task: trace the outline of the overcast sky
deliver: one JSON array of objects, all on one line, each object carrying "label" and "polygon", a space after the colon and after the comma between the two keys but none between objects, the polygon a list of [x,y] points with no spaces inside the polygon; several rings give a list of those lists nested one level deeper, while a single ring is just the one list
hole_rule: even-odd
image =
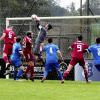
[{"label": "overcast sky", "polygon": [[[57,1],[60,6],[66,8],[66,6],[69,6],[73,1],[75,3],[75,7],[76,9],[80,7],[80,0],[54,0]],[[82,0],[82,4],[85,4],[83,3],[87,0]]]}]

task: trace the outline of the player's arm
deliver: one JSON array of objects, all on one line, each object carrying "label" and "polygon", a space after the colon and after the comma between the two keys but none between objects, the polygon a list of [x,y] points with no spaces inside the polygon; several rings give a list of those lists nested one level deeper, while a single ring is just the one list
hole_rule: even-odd
[{"label": "player's arm", "polygon": [[19,53],[22,55],[23,55],[22,46],[19,46],[18,49]]},{"label": "player's arm", "polygon": [[23,51],[21,50],[19,50],[19,52],[22,56],[23,55]]},{"label": "player's arm", "polygon": [[42,28],[42,24],[41,26],[40,21],[36,21],[36,26],[38,30],[41,30]]},{"label": "player's arm", "polygon": [[16,35],[14,38],[14,44],[16,41]]},{"label": "player's arm", "polygon": [[83,49],[83,53],[89,52],[87,53],[91,52],[91,50],[88,44],[86,44],[84,51]]},{"label": "player's arm", "polygon": [[24,38],[22,42],[23,48],[26,48],[26,39]]},{"label": "player's arm", "polygon": [[59,55],[62,61],[64,60],[62,54],[60,50],[57,50],[57,52]]},{"label": "player's arm", "polygon": [[3,33],[1,37],[0,36],[0,41],[1,41],[5,38],[6,34],[7,33]]},{"label": "player's arm", "polygon": [[45,51],[44,43],[41,43],[40,46],[40,52]]},{"label": "player's arm", "polygon": [[40,23],[40,19],[37,15],[33,14],[31,17],[33,21],[34,20],[35,21],[37,29],[40,30],[41,30],[42,27]]},{"label": "player's arm", "polygon": [[68,48],[68,50],[73,50],[73,49],[75,45],[74,41]]},{"label": "player's arm", "polygon": [[91,53],[92,51],[91,47],[90,47],[86,49],[85,48],[86,52]]},{"label": "player's arm", "polygon": [[24,60],[25,60],[25,56],[22,50],[20,48],[19,52],[21,56],[23,59]]}]

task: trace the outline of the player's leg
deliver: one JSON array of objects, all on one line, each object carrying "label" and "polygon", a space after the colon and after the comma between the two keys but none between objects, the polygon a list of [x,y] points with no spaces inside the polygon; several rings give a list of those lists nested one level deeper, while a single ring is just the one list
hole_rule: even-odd
[{"label": "player's leg", "polygon": [[3,58],[5,62],[6,66],[5,67],[6,71],[5,75],[9,73],[11,63],[10,65],[10,63],[8,57],[8,56],[4,51],[3,56]]},{"label": "player's leg", "polygon": [[39,51],[40,47],[40,43],[36,43],[34,49],[34,54],[37,55],[39,54],[40,50]]},{"label": "player's leg", "polygon": [[11,62],[14,67],[14,72],[13,77],[15,81],[17,77],[18,68],[15,66],[15,61],[11,60]]},{"label": "player's leg", "polygon": [[17,80],[18,80],[22,77],[23,73],[23,70],[19,68],[18,71],[17,76]]},{"label": "player's leg", "polygon": [[70,72],[73,67],[71,64],[69,64],[66,71],[64,73],[63,77],[65,80],[68,76]]},{"label": "player's leg", "polygon": [[80,65],[80,67],[81,65],[84,71],[85,79],[87,83],[88,81],[88,71],[86,66],[85,63],[84,59],[81,59],[79,63]]},{"label": "player's leg", "polygon": [[42,61],[42,55],[43,47],[44,43],[40,43],[39,52],[40,50],[39,55],[39,57]]},{"label": "player's leg", "polygon": [[42,61],[44,63],[42,56],[42,47],[43,49],[42,45],[43,47],[42,43],[38,42],[35,44],[34,53],[37,57],[38,55],[38,60]]},{"label": "player's leg", "polygon": [[25,72],[25,79],[28,80],[28,77],[27,76],[30,70],[30,67],[28,61],[29,63],[29,58],[28,53],[24,53],[25,58],[25,62],[27,65]]},{"label": "player's leg", "polygon": [[18,67],[17,69],[14,65],[14,74],[13,77],[15,81],[17,77]]},{"label": "player's leg", "polygon": [[10,65],[9,58],[7,58],[11,55],[12,51],[12,45],[10,44],[4,44],[3,51],[3,58],[6,64],[5,68],[6,70],[7,71],[3,74],[6,75],[10,73],[10,69],[11,63]]},{"label": "player's leg", "polygon": [[6,66],[5,67],[5,71],[7,71],[3,74],[6,75],[10,74],[10,67],[11,63],[10,65],[7,54],[4,52],[3,53],[3,58],[5,62]]},{"label": "player's leg", "polygon": [[64,83],[64,80],[62,74],[60,70],[59,63],[54,63],[54,66],[57,72],[58,76],[61,81],[61,83]]},{"label": "player's leg", "polygon": [[30,80],[34,81],[34,62],[33,61],[29,61],[30,73]]},{"label": "player's leg", "polygon": [[[27,64],[27,67],[25,71],[25,79],[28,80],[28,76],[27,76],[30,70],[30,68]],[[27,63],[28,65],[28,62]]]},{"label": "player's leg", "polygon": [[14,59],[11,55],[11,63],[14,67],[14,72],[13,76],[14,80],[18,80],[18,79],[20,76],[19,77],[18,73],[21,63],[22,62],[18,59]]},{"label": "player's leg", "polygon": [[88,72],[86,66],[83,67],[83,68],[86,81],[87,83],[88,81]]},{"label": "player's leg", "polygon": [[9,63],[8,57],[6,53],[4,51],[3,56],[3,58],[6,64]]},{"label": "player's leg", "polygon": [[72,58],[68,66],[66,71],[64,73],[63,77],[65,80],[68,76],[73,67],[76,65],[77,61],[77,59],[73,58]]},{"label": "player's leg", "polygon": [[34,78],[34,70],[35,60],[35,56],[32,54],[27,54],[26,56],[26,60],[28,65],[26,69],[25,74],[26,79],[28,79],[27,74],[30,72],[31,75],[30,78],[33,82]]},{"label": "player's leg", "polygon": [[45,82],[43,81],[47,79],[46,78],[51,68],[51,64],[47,63],[49,64],[45,64],[45,68],[42,80],[41,81],[41,82]]},{"label": "player's leg", "polygon": [[17,76],[17,80],[18,80],[22,77],[23,73],[23,69],[21,67],[22,64],[21,59],[17,59],[19,60],[16,60],[16,64],[15,65],[19,67],[17,67],[18,69]]}]

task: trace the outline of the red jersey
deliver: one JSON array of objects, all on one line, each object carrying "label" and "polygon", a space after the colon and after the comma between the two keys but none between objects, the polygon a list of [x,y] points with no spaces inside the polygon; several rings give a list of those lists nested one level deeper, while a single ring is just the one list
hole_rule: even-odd
[{"label": "red jersey", "polygon": [[81,41],[78,41],[74,42],[71,46],[72,50],[73,49],[72,53],[72,57],[79,58],[83,58],[83,56],[85,49],[89,48],[88,47],[88,44],[85,43]]},{"label": "red jersey", "polygon": [[16,37],[16,36],[15,32],[10,29],[6,29],[2,32],[6,34],[6,35],[4,39],[4,43],[7,44],[13,44],[14,42],[14,37]]},{"label": "red jersey", "polygon": [[24,53],[31,53],[32,51],[32,39],[27,36],[25,36],[23,40],[24,49]]}]

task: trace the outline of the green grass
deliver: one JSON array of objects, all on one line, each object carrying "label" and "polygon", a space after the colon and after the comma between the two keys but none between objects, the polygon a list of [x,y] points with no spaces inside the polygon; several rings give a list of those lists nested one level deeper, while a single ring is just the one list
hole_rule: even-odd
[{"label": "green grass", "polygon": [[47,80],[43,83],[40,82],[40,80],[35,80],[35,82],[27,81],[25,80],[21,82],[10,80],[0,79],[0,100],[100,100],[100,82],[93,82],[89,84],[87,84],[84,82],[67,81],[66,80],[64,84],[60,84],[60,81],[51,80]]}]

